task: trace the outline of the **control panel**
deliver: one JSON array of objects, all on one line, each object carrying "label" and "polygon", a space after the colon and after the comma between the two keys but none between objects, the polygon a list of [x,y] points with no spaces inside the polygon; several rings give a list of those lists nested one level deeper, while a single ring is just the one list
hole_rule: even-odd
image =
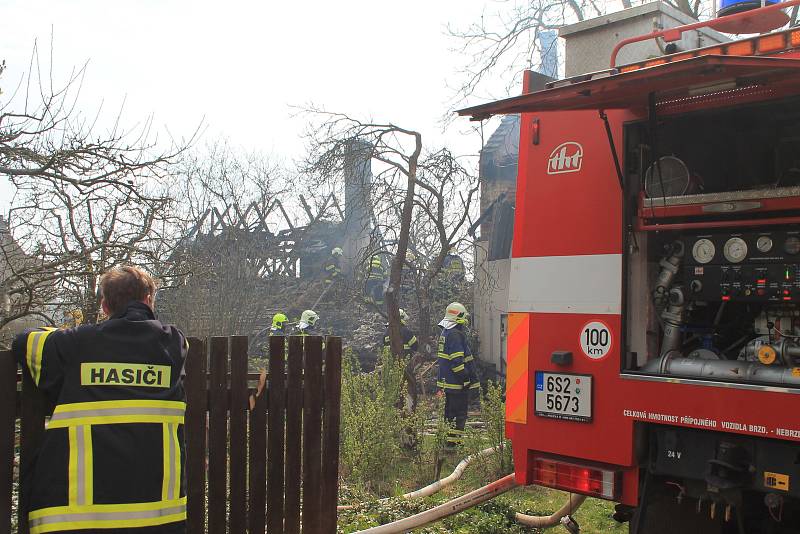
[{"label": "control panel", "polygon": [[800,300],[800,229],[745,233],[717,233],[705,235],[684,236],[683,278],[685,287],[694,300],[711,301],[726,300],[760,302],[775,302]]}]

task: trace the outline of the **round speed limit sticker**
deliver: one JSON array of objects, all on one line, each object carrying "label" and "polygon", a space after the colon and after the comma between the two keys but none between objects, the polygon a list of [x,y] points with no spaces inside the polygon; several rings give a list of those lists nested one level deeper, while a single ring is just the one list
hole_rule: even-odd
[{"label": "round speed limit sticker", "polygon": [[579,342],[582,350],[587,357],[594,360],[598,360],[604,358],[609,352],[613,342],[611,330],[606,324],[600,321],[593,321],[586,324],[581,330]]}]

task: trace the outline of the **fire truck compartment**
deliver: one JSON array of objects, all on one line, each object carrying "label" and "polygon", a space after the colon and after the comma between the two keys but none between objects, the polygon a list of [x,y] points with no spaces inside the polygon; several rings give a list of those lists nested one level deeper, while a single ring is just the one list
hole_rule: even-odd
[{"label": "fire truck compartment", "polygon": [[791,483],[800,478],[800,455],[795,444],[785,441],[667,426],[652,425],[649,429],[648,469],[651,474],[705,482],[696,486],[686,483],[684,489],[692,497],[709,499],[708,486],[714,486],[719,491],[734,489],[767,493],[772,492],[800,498],[800,485]]},{"label": "fire truck compartment", "polygon": [[626,214],[626,304],[623,311],[627,344],[623,367],[624,372],[724,383],[781,387],[800,392],[800,212],[800,99],[791,98],[665,117],[656,115],[625,125],[625,186],[628,205],[637,207]]}]

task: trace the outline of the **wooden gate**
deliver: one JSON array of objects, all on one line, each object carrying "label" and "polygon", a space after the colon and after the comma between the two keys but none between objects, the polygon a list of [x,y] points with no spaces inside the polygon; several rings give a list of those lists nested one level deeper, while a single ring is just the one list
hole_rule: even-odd
[{"label": "wooden gate", "polygon": [[[338,496],[338,475],[341,357],[341,338],[327,337],[324,351],[322,337],[271,337],[267,388],[250,411],[249,398],[259,374],[248,374],[247,336],[212,337],[206,342],[191,338],[185,378],[187,405],[185,425],[188,532],[207,532],[211,534],[262,534],[327,534],[336,532],[336,507]],[[44,434],[45,410],[43,399],[25,373],[19,386],[16,366],[9,352],[0,352],[0,534],[11,534],[12,491],[16,484],[14,461],[15,448],[19,446],[21,471],[29,465]],[[28,533],[26,517],[19,513],[19,534]]]}]

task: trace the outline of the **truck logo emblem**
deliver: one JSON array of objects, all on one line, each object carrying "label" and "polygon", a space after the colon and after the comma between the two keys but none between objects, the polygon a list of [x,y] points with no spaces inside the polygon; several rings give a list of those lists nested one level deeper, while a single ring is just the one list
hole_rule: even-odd
[{"label": "truck logo emblem", "polygon": [[556,174],[576,172],[580,171],[582,163],[583,153],[583,148],[578,142],[565,142],[556,147],[551,153],[548,162],[547,174]]}]

